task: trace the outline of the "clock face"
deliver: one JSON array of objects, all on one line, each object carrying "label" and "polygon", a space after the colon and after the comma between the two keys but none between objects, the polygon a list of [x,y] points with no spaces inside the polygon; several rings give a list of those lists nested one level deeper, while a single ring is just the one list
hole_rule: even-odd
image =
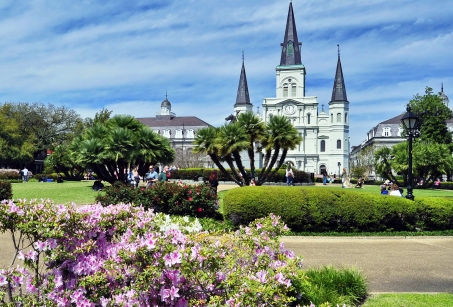
[{"label": "clock face", "polygon": [[293,105],[286,105],[284,108],[284,110],[285,114],[290,115],[294,114],[296,111],[296,107]]}]

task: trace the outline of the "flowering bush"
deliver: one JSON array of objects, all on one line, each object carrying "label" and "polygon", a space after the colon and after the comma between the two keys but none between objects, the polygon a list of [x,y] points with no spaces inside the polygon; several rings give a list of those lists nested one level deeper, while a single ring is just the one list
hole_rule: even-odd
[{"label": "flowering bush", "polygon": [[104,189],[106,195],[101,195],[97,196],[96,200],[105,206],[113,204],[124,203],[132,203],[137,205],[141,205],[146,209],[153,209],[156,211],[174,215],[205,217],[214,217],[218,215],[216,211],[217,205],[217,196],[212,193],[210,188],[207,184],[193,185],[188,185],[166,182],[160,182],[147,189],[143,188],[135,189],[120,182],[117,182],[111,186]]},{"label": "flowering bush", "polygon": [[5,181],[0,181],[0,200],[5,200],[12,199],[12,189],[11,182]]},{"label": "flowering bush", "polygon": [[9,180],[20,180],[20,175],[18,171],[16,170],[0,170],[0,180],[4,180],[2,179]]},{"label": "flowering bush", "polygon": [[191,222],[187,217],[174,218],[139,207],[121,204],[104,207],[99,204],[78,208],[74,205],[54,205],[49,200],[41,203],[20,201],[3,201],[0,206],[0,232],[8,232],[12,235],[17,257],[23,260],[25,266],[0,270],[0,301],[4,306],[8,300],[11,306],[216,306],[286,306],[304,294],[300,291],[308,281],[301,269],[302,260],[284,248],[277,239],[287,230],[278,217],[273,215],[255,221],[233,233],[229,233],[214,237],[202,231],[197,219]]}]

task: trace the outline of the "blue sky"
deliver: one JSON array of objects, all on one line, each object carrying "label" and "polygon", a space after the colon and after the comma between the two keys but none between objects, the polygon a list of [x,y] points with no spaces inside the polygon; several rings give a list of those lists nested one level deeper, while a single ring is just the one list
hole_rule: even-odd
[{"label": "blue sky", "polygon": [[[0,102],[40,102],[66,106],[74,109],[83,117],[90,117],[103,108],[111,109],[114,114],[129,114],[139,117],[154,117],[167,91],[173,112],[180,116],[193,115],[215,126],[223,124],[226,116],[232,113],[238,86],[243,49],[251,101],[255,108],[262,105],[263,98],[275,97],[275,68],[279,63],[289,1],[275,0],[237,0],[99,1],[1,0],[0,5]],[[453,100],[453,6],[449,0],[374,0],[360,1],[294,0],[293,4],[299,40],[302,44],[302,61],[306,68],[306,96],[318,96],[318,103],[326,108],[331,96],[337,58],[337,43],[341,48],[341,58],[350,108],[350,127],[351,145],[357,145],[364,140],[368,131],[376,124],[404,112],[406,103],[417,93],[423,94],[427,85],[438,92],[443,81],[445,94]]]}]

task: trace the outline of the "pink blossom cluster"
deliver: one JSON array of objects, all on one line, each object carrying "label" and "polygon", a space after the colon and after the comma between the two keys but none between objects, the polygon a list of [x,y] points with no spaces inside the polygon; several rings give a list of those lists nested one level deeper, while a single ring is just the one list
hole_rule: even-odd
[{"label": "pink blossom cluster", "polygon": [[[306,278],[301,270],[302,260],[284,248],[278,239],[287,229],[276,215],[272,214],[232,233],[214,237],[208,233],[200,231],[195,225],[199,222],[181,218],[176,220],[168,216],[125,204],[107,206],[95,205],[77,207],[73,205],[55,205],[48,201],[42,203],[21,201],[14,203],[10,201],[0,204],[0,231],[19,232],[33,243],[27,250],[18,250],[18,258],[23,260],[28,269],[18,268],[0,271],[0,290],[8,291],[22,286],[26,288],[26,296],[44,305],[69,306],[279,306],[285,306],[295,298],[294,282],[301,283]],[[44,261],[45,268],[37,273],[40,266],[40,261]],[[174,221],[172,226],[168,226],[169,220]],[[17,302],[24,299],[16,296]],[[0,302],[7,300],[0,296]]]}]

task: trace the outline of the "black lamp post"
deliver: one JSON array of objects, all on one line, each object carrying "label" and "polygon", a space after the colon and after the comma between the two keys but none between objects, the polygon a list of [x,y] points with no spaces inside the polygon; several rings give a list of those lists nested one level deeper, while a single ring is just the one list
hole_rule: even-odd
[{"label": "black lamp post", "polygon": [[338,166],[339,172],[337,173],[340,175],[338,175],[340,179],[341,175],[340,169],[341,167],[341,162],[338,162]]},{"label": "black lamp post", "polygon": [[184,141],[185,143],[184,135],[186,130],[185,127],[184,123],[183,122],[182,137],[182,157],[183,167],[185,167],[184,164]]},{"label": "black lamp post", "polygon": [[401,121],[405,128],[407,133],[407,137],[409,142],[408,165],[408,178],[407,193],[406,198],[414,201],[412,182],[413,184],[412,171],[412,140],[419,136],[419,128],[420,124],[418,116],[412,112],[408,103],[406,111],[407,110],[406,114],[402,117]]}]

